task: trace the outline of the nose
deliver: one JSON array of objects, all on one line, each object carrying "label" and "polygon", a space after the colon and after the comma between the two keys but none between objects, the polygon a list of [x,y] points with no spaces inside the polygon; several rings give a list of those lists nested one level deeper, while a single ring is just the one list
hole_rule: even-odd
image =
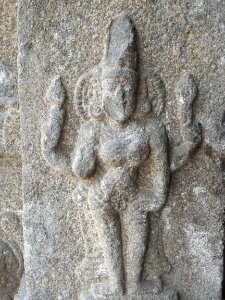
[{"label": "nose", "polygon": [[120,103],[121,102],[124,108],[125,104],[126,106],[127,100],[126,102],[126,97],[124,96],[126,96],[124,88],[122,86],[118,86],[116,90],[116,96]]}]

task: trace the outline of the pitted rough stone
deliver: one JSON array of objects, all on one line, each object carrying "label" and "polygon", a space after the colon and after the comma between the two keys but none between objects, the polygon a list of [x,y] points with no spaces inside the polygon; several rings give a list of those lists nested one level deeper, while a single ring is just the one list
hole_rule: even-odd
[{"label": "pitted rough stone", "polygon": [[[17,50],[16,17],[16,1],[12,0],[2,0],[0,3],[0,92],[0,242],[1,246],[0,263],[0,299],[5,300],[13,299],[19,288],[23,270],[23,260],[22,253],[23,247],[21,218],[22,216],[22,199],[21,182],[22,172],[20,136],[20,112],[17,91]],[[18,272],[18,265],[20,271]]]},{"label": "pitted rough stone", "polygon": [[[157,295],[143,295],[139,296],[137,295],[133,295],[117,297],[109,297],[106,299],[113,300],[178,300],[178,297],[176,292],[172,290],[167,290]],[[103,300],[106,298],[94,296],[88,292],[84,292],[79,298],[79,300]]]},{"label": "pitted rough stone", "polygon": [[[224,207],[224,113],[222,108],[225,104],[224,65],[224,5],[222,1],[147,1],[143,0],[109,1],[62,1],[18,0],[19,57],[19,92],[22,104],[21,109],[23,167],[24,238],[27,299],[78,299],[82,294],[99,296],[106,299],[117,299],[125,292],[124,298],[136,291],[135,299],[159,299],[176,298],[178,294],[181,300],[221,299],[223,240],[222,214]],[[166,288],[173,290],[171,295],[165,294]],[[128,126],[117,127],[119,122]],[[139,292],[146,292],[143,297]]]}]

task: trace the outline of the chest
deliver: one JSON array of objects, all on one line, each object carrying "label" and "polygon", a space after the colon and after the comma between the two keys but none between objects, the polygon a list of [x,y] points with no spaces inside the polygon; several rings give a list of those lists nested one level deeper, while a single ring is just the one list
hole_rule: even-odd
[{"label": "chest", "polygon": [[107,163],[107,162],[112,163],[123,164],[129,160],[129,164],[130,163],[137,165],[142,161],[146,159],[150,151],[147,138],[142,130],[138,130],[134,132],[122,133],[110,135],[104,133],[101,138],[100,141],[99,155],[102,160]]}]

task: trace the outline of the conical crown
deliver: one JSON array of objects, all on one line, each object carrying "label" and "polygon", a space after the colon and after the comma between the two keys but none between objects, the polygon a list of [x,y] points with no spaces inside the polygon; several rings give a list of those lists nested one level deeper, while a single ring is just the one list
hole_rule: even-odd
[{"label": "conical crown", "polygon": [[103,61],[106,66],[110,68],[130,68],[136,71],[137,69],[137,53],[135,37],[135,27],[131,19],[126,12],[122,12],[121,14],[112,21],[109,27],[108,39],[105,53]]}]

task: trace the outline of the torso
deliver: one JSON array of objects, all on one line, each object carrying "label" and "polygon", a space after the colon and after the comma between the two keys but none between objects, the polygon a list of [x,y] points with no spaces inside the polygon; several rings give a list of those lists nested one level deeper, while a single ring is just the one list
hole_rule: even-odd
[{"label": "torso", "polygon": [[128,202],[132,202],[135,197],[137,191],[138,193],[137,178],[139,173],[139,169],[144,161],[148,159],[150,154],[150,134],[153,129],[149,130],[149,126],[133,121],[125,128],[116,128],[112,127],[107,123],[99,122],[96,127],[96,149],[95,147],[99,169],[99,179],[92,188],[90,194],[92,200],[97,199],[98,203],[102,203],[102,205],[109,205],[114,209],[119,211],[125,209]]},{"label": "torso", "polygon": [[98,157],[101,163],[106,166],[114,168],[123,167],[138,167],[148,157],[150,152],[149,139],[145,131],[145,128],[139,124],[132,122],[132,125],[124,129],[112,128],[107,124],[102,124],[100,137],[99,144]]}]

